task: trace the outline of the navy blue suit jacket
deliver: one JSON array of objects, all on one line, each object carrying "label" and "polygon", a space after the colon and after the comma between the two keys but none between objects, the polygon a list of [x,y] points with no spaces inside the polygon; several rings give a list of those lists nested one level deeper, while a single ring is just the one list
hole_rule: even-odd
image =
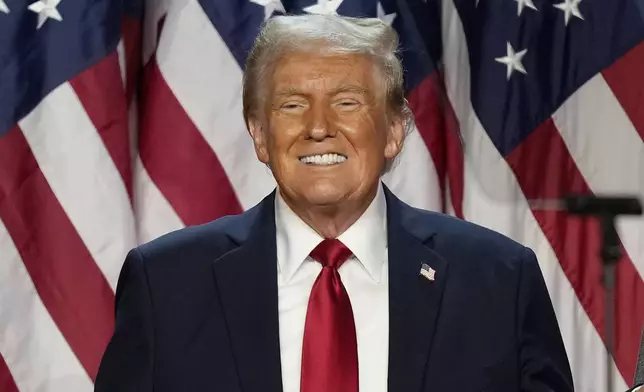
[{"label": "navy blue suit jacket", "polygon": [[[510,392],[573,391],[572,377],[552,305],[535,256],[532,251],[494,232],[448,216],[411,208],[386,190],[388,224],[390,333],[389,348],[388,390],[394,392]],[[274,196],[274,192],[254,208],[240,215],[222,218],[202,226],[185,228],[132,250],[125,261],[117,287],[115,332],[105,352],[95,384],[97,392],[277,392],[282,390],[278,326],[277,269],[274,214]],[[437,271],[433,283],[418,274],[423,262]]]}]

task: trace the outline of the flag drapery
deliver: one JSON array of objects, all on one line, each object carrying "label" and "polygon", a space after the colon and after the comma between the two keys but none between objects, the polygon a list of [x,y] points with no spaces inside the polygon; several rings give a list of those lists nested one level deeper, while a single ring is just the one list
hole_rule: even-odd
[{"label": "flag drapery", "polygon": [[[557,199],[571,192],[644,194],[644,0],[164,0],[160,1],[60,0],[0,0],[0,391],[90,391],[104,349],[112,332],[114,292],[126,251],[170,231],[249,209],[276,186],[268,169],[257,160],[242,117],[241,84],[245,57],[263,21],[275,14],[322,13],[378,17],[400,32],[407,95],[417,123],[395,168],[383,178],[396,194],[413,206],[445,212],[499,231],[535,250],[548,285],[579,391],[600,391],[605,386],[603,312],[598,222],[536,209],[531,201]],[[644,217],[618,220],[623,256],[617,267],[615,359],[615,390],[625,390],[633,376],[640,333],[644,322]]]}]

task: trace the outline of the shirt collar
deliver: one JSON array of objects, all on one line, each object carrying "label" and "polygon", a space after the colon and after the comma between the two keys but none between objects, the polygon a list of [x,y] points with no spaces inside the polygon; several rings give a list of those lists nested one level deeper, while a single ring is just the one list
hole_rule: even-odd
[{"label": "shirt collar", "polygon": [[[380,282],[383,264],[386,258],[387,242],[386,202],[382,184],[380,184],[375,198],[360,218],[337,238],[350,249],[366,270],[374,281]],[[278,191],[275,198],[275,213],[278,266],[280,275],[283,282],[288,282],[313,250],[324,238],[303,221],[285,202]]]}]

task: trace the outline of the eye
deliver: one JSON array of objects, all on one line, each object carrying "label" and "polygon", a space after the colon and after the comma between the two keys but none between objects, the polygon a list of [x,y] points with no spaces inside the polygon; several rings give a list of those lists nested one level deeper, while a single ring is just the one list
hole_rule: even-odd
[{"label": "eye", "polygon": [[289,112],[295,111],[299,111],[305,108],[306,107],[303,103],[290,101],[291,102],[286,102],[280,105],[280,110],[286,111]]},{"label": "eye", "polygon": [[337,106],[342,110],[352,110],[357,108],[361,105],[358,101],[350,99],[342,99],[336,103],[336,107]]}]

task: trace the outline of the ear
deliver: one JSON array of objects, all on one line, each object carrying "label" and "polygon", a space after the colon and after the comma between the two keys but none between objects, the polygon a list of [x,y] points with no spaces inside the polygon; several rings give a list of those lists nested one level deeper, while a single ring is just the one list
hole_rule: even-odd
[{"label": "ear", "polygon": [[262,123],[256,119],[251,118],[249,121],[249,131],[253,140],[255,151],[258,158],[263,164],[268,164],[269,160],[269,155],[268,153],[266,131]]},{"label": "ear", "polygon": [[405,136],[405,132],[403,120],[401,116],[394,115],[389,123],[387,140],[384,153],[386,159],[390,160],[395,158],[399,154],[402,149],[403,144]]}]

